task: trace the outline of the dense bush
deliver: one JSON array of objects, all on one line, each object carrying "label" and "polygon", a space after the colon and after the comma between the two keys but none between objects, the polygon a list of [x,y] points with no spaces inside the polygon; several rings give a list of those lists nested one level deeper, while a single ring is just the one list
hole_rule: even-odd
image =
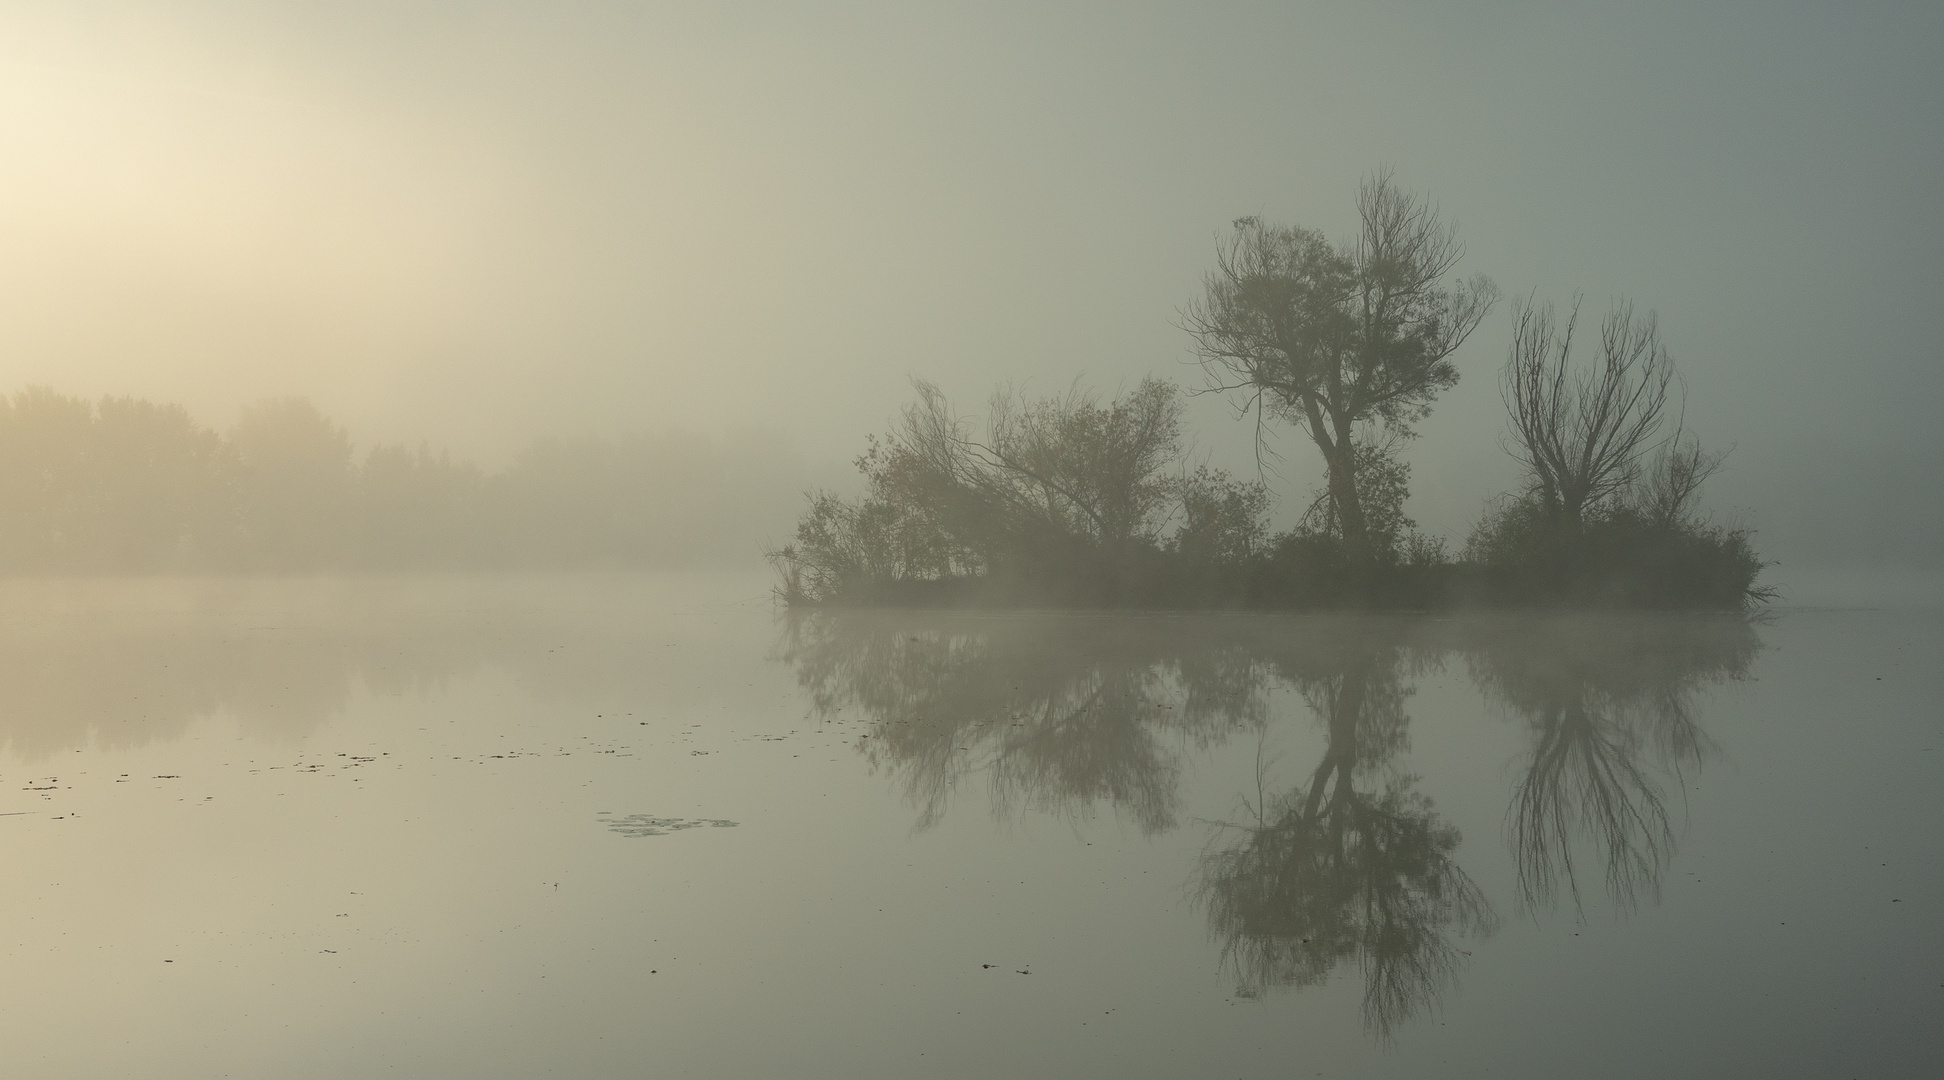
[{"label": "dense bush", "polygon": [[1468,542],[1465,559],[1478,567],[1491,596],[1503,602],[1637,608],[1733,608],[1768,595],[1755,582],[1764,564],[1752,549],[1748,530],[1725,527],[1691,517],[1660,518],[1627,501],[1595,509],[1574,524],[1549,511],[1541,499],[1528,495],[1503,501],[1489,510]]},{"label": "dense bush", "polygon": [[984,440],[976,439],[937,389],[924,382],[898,425],[857,459],[867,490],[856,500],[815,492],[790,544],[772,553],[785,599],[794,603],[953,599],[1082,605],[1173,604],[1208,590],[1239,592],[1263,539],[1269,497],[1261,484],[1236,481],[1217,469],[1184,470],[1179,388],[1152,378],[1106,404],[1076,392],[1034,402],[1003,391],[994,399]]}]

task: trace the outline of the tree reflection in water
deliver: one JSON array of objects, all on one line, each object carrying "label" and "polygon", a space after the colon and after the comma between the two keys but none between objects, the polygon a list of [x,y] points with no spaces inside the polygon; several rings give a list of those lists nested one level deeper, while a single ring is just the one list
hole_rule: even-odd
[{"label": "tree reflection in water", "polygon": [[1451,857],[1460,840],[1458,830],[1438,820],[1430,800],[1412,789],[1414,779],[1391,768],[1392,758],[1407,745],[1405,669],[1435,657],[1403,646],[1400,623],[1362,620],[1345,632],[1278,637],[1271,667],[1278,678],[1297,688],[1327,730],[1327,747],[1307,784],[1257,805],[1254,824],[1225,826],[1241,837],[1204,855],[1199,895],[1242,996],[1254,996],[1271,987],[1315,985],[1343,964],[1358,963],[1365,977],[1363,1012],[1366,1024],[1382,1037],[1427,1005],[1452,981],[1461,962],[1454,935],[1491,933],[1496,920],[1481,891]]},{"label": "tree reflection in water", "polygon": [[1478,689],[1529,723],[1533,747],[1514,789],[1508,827],[1521,903],[1537,909],[1563,890],[1579,902],[1575,852],[1591,847],[1605,864],[1608,889],[1623,905],[1654,892],[1675,843],[1663,778],[1700,764],[1712,749],[1695,709],[1701,689],[1745,674],[1761,643],[1745,618],[1684,616],[1500,616],[1454,621],[1372,616],[999,616],[821,612],[791,617],[781,648],[820,718],[861,723],[858,746],[871,765],[897,775],[924,829],[940,821],[960,780],[986,773],[998,815],[1030,810],[1079,818],[1105,804],[1152,835],[1179,824],[1178,781],[1183,753],[1268,727],[1271,690],[1295,690],[1326,731],[1325,751],[1304,782],[1279,795],[1257,794],[1245,823],[1218,823],[1193,890],[1242,995],[1314,984],[1352,963],[1365,974],[1364,1021],[1381,1038],[1433,1004],[1460,970],[1460,937],[1491,934],[1498,921],[1483,892],[1454,859],[1461,837],[1395,762],[1408,749],[1412,680],[1450,657],[1463,657]]},{"label": "tree reflection in water", "polygon": [[1530,908],[1548,907],[1562,890],[1581,906],[1576,852],[1591,854],[1603,865],[1607,893],[1622,908],[1658,896],[1659,878],[1672,856],[1677,837],[1660,775],[1668,775],[1684,790],[1686,769],[1699,767],[1716,747],[1700,726],[1695,699],[1705,687],[1744,677],[1761,644],[1747,618],[1717,616],[1563,617],[1500,621],[1476,628],[1464,641],[1473,678],[1483,692],[1526,721],[1532,731],[1532,751],[1513,794],[1507,821],[1521,901]]},{"label": "tree reflection in water", "polygon": [[1222,633],[1214,620],[1164,617],[1033,617],[919,616],[822,612],[790,619],[780,654],[796,671],[819,718],[862,722],[859,747],[872,766],[898,776],[924,830],[943,818],[959,779],[989,772],[995,813],[1004,817],[1023,809],[1082,818],[1104,803],[1151,835],[1177,825],[1177,780],[1183,748],[1210,746],[1236,731],[1260,729],[1266,717],[1259,676],[1233,628]]}]

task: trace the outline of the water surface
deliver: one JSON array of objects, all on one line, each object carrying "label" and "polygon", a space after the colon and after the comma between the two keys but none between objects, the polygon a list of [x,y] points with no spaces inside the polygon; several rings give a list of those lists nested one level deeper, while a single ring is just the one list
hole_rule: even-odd
[{"label": "water surface", "polygon": [[1944,779],[1937,702],[1944,618],[1934,611],[1792,611],[1759,623],[1721,617],[777,614],[755,581],[656,579],[14,583],[0,608],[0,834],[11,860],[0,898],[8,981],[0,1002],[11,1068],[36,1076],[1370,1076],[1915,1075],[1944,1055]]}]

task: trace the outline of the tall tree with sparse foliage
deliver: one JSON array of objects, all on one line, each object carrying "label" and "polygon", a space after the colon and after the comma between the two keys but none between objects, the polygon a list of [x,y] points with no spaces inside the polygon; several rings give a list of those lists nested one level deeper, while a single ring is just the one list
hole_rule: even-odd
[{"label": "tall tree with sparse foliage", "polygon": [[1354,559],[1367,562],[1375,548],[1357,477],[1359,426],[1406,434],[1459,375],[1450,359],[1498,297],[1496,287],[1484,276],[1447,282],[1462,253],[1455,230],[1428,200],[1398,188],[1387,171],[1364,180],[1359,192],[1360,233],[1349,245],[1335,245],[1317,230],[1273,225],[1253,216],[1240,219],[1218,249],[1217,268],[1206,279],[1204,294],[1184,311],[1184,321],[1216,389],[1243,392],[1259,420],[1271,417],[1296,424],[1313,440],[1325,462],[1332,517]]}]

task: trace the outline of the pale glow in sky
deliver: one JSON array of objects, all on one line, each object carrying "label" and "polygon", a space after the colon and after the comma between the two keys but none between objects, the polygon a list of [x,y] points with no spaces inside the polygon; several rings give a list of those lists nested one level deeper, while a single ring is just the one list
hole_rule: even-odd
[{"label": "pale glow in sky", "polygon": [[[219,427],[259,397],[305,393],[364,440],[428,440],[492,464],[535,434],[766,430],[797,446],[813,470],[832,478],[907,397],[909,375],[935,378],[970,411],[1002,380],[1058,390],[1080,375],[1109,391],[1151,372],[1199,383],[1176,317],[1211,261],[1215,234],[1248,212],[1345,233],[1358,177],[1381,164],[1437,198],[1468,244],[1463,271],[1489,273],[1509,295],[1625,297],[1656,312],[1690,386],[1688,421],[1711,443],[1736,449],[1710,500],[1756,525],[1764,551],[1807,561],[1944,559],[1936,404],[1944,398],[1935,312],[1944,276],[1944,37],[1935,5],[1396,4],[854,5],[384,4],[8,4],[0,26],[0,384],[178,400]],[[1503,306],[1458,356],[1464,379],[1421,428],[1412,509],[1426,527],[1460,536],[1484,498],[1510,484],[1496,380],[1508,333]],[[1215,400],[1200,400],[1193,423],[1216,462],[1246,467],[1248,435]],[[1305,446],[1291,439],[1282,502],[1301,506],[1314,470]]]}]

